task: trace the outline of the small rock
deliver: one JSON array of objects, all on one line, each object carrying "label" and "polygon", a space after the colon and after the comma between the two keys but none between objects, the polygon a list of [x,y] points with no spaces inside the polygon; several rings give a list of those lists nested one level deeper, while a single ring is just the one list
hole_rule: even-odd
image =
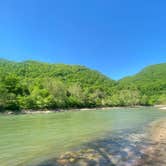
[{"label": "small rock", "polygon": [[63,165],[65,165],[69,162],[67,160],[63,159],[61,160],[57,160],[58,164]]},{"label": "small rock", "polygon": [[74,161],[75,163],[75,158],[70,158],[69,161],[73,163]]}]

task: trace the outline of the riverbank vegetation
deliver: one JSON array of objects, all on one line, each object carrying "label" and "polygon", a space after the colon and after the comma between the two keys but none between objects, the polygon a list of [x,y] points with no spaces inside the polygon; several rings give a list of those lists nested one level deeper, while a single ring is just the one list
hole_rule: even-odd
[{"label": "riverbank vegetation", "polygon": [[51,64],[34,61],[14,62],[0,59],[0,64],[0,111],[9,110],[18,111],[24,109],[32,109],[36,110],[43,109],[72,108],[96,107],[115,106],[126,106],[143,105],[166,104],[166,63],[150,66],[144,69],[139,73],[131,77],[127,77],[119,81],[115,81],[96,71],[83,66],[75,65],[55,64]]}]

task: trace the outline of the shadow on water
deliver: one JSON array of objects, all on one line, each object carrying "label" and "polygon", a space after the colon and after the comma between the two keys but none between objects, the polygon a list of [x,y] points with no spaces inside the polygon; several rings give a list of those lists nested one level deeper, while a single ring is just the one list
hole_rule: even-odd
[{"label": "shadow on water", "polygon": [[166,163],[165,162],[161,160],[157,160],[156,152],[153,147],[159,146],[156,144],[158,143],[154,143],[146,139],[146,134],[138,132],[139,131],[129,130],[125,130],[117,132],[111,135],[107,135],[107,137],[85,144],[81,149],[82,150],[77,150],[65,153],[58,157],[44,162],[38,165],[39,166],[137,166],[142,165],[153,166],[151,165],[157,166],[156,162],[161,166],[162,164],[162,166],[166,165]]}]

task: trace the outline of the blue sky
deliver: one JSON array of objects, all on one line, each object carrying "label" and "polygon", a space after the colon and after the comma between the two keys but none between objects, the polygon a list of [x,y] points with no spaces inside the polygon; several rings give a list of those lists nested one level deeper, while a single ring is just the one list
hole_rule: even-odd
[{"label": "blue sky", "polygon": [[100,71],[105,74],[114,79],[118,79],[124,76],[134,74],[147,65],[164,62],[166,62],[166,0],[4,0],[0,0],[0,57],[12,60],[19,61],[31,59],[54,63],[81,64]]}]

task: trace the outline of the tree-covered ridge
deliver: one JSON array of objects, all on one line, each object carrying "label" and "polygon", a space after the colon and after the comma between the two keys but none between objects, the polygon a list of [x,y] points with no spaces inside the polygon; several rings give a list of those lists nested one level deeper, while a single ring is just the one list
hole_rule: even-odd
[{"label": "tree-covered ridge", "polygon": [[1,92],[0,101],[0,107],[1,111],[6,110],[36,109],[46,109],[69,108],[95,107],[106,106],[122,106],[145,105],[152,105],[158,103],[166,103],[166,77],[165,79],[166,71],[166,64],[161,64],[148,67],[144,69],[139,73],[132,77],[125,78],[119,81],[115,81],[107,77],[99,72],[80,65],[51,64],[34,61],[14,62],[1,59],[0,62],[0,94]]},{"label": "tree-covered ridge", "polygon": [[12,62],[3,60],[2,63],[0,60],[0,70],[2,73],[9,74],[14,74],[24,79],[25,77],[32,78],[47,78],[45,77],[51,78],[55,78],[60,80],[66,83],[78,83],[86,87],[90,85],[101,86],[102,89],[101,83],[106,84],[106,86],[112,86],[116,82],[94,70],[91,70],[83,66],[77,65],[56,64],[51,64],[34,61],[27,61],[19,63]]},{"label": "tree-covered ridge", "polygon": [[146,67],[138,73],[136,75],[129,77],[124,78],[121,80],[119,81],[123,82],[127,82],[125,83],[130,82],[140,84],[142,84],[142,82],[146,82],[153,81],[157,82],[160,81],[166,81],[166,76],[165,78],[166,70],[166,63],[162,63],[162,64],[151,65],[151,66]]},{"label": "tree-covered ridge", "polygon": [[151,65],[151,66],[146,67],[138,73],[136,75],[129,77],[127,77],[119,81],[119,85],[117,86],[124,88],[130,88],[128,89],[134,88],[139,90],[141,94],[148,97],[149,98],[148,102],[150,103],[148,104],[158,103],[165,104],[166,102],[166,63],[162,63],[162,64]]},{"label": "tree-covered ridge", "polygon": [[91,70],[83,66],[75,65],[55,64],[51,64],[33,61],[27,61],[19,63],[4,60],[0,60],[0,68],[1,78],[0,82],[1,98],[1,109],[51,109],[60,108],[83,107],[93,107],[102,105],[106,97],[111,95],[111,87],[115,85],[115,81],[112,80],[98,72],[94,70]]}]

